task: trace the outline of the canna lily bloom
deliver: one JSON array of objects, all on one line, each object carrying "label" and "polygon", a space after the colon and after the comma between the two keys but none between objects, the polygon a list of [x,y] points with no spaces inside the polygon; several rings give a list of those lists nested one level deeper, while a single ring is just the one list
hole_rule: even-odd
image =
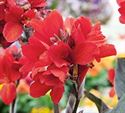
[{"label": "canna lily bloom", "polygon": [[[97,24],[93,26],[92,25],[88,18],[82,17],[80,17],[76,19],[72,19],[68,18],[65,23],[60,13],[55,10],[51,12],[47,16],[44,20],[32,19],[30,23],[34,30],[34,34],[30,38],[28,45],[25,45],[22,49],[24,57],[26,60],[23,65],[27,67],[28,67],[31,75],[32,77],[33,83],[31,84],[30,91],[31,96],[35,97],[39,97],[45,95],[50,89],[53,93],[51,95],[53,101],[57,104],[59,101],[64,91],[64,87],[65,81],[69,78],[76,81],[78,84],[80,86],[89,68],[93,66],[93,64],[92,64],[94,60],[100,61],[101,58],[108,56],[115,55],[116,51],[113,45],[109,44],[106,44],[105,37],[102,33],[101,31],[100,24]],[[54,92],[53,88],[58,90],[57,85],[54,83],[59,83],[58,87],[60,87],[59,97],[56,101],[55,93],[57,92]],[[23,71],[29,70],[27,69],[22,67],[22,71],[25,70]],[[33,63],[31,67],[29,68],[28,64],[32,63]],[[77,73],[73,72],[74,69]],[[35,40],[32,42],[31,44],[31,40]],[[34,41],[37,40],[37,43]],[[58,80],[58,82],[54,81]],[[75,75],[76,73],[76,76],[72,76]],[[77,79],[74,78],[77,77]]]},{"label": "canna lily bloom", "polygon": [[[47,92],[51,90],[51,97],[53,101],[53,102],[57,104],[60,100],[63,94],[64,90],[64,84],[67,77],[68,69],[67,65],[61,66],[60,68],[53,64],[52,63],[51,59],[47,53],[48,53],[47,49],[43,43],[41,41],[34,37],[31,37],[28,44],[23,46],[22,49],[23,55],[24,55],[22,59],[20,61],[23,65],[21,69],[19,70],[23,73],[25,73],[25,75],[28,75],[28,72],[32,72],[31,76],[32,80],[32,82],[30,86],[30,95],[33,97],[37,98],[41,96],[44,96]],[[55,90],[58,90],[58,99],[55,95]]]},{"label": "canna lily bloom", "polygon": [[101,31],[100,24],[96,23],[98,24],[94,25],[93,27],[88,18],[83,17],[79,17],[79,18],[75,20],[73,26],[72,24],[71,39],[69,41],[69,45],[72,47],[74,56],[73,57],[75,63],[83,65],[90,63],[95,59],[98,61],[100,61],[100,57],[101,58],[109,56],[117,54],[116,53],[116,51],[113,45],[111,44],[105,44],[106,40],[104,35],[103,35]]},{"label": "canna lily bloom", "polygon": [[8,105],[9,104],[15,99],[16,95],[16,84],[19,79],[20,79],[21,75],[21,73],[19,71],[20,66],[21,66],[19,62],[18,61],[17,48],[13,47],[11,48],[10,48],[3,50],[0,51],[1,52],[0,55],[0,83],[1,87],[0,92],[0,97],[4,103]]},{"label": "canna lily bloom", "polygon": [[19,38],[23,32],[23,25],[28,25],[28,23],[30,20],[31,19],[35,17],[35,10],[29,9],[31,10],[25,11],[21,7],[15,6],[11,7],[10,6],[9,10],[6,11],[5,18],[6,23],[3,30],[3,34],[7,41],[10,42],[16,41],[18,38],[19,40]]},{"label": "canna lily bloom", "polygon": [[119,19],[121,23],[125,24],[125,9],[124,11],[125,7],[125,0],[117,0],[118,3],[120,7],[118,10],[120,14],[121,15]]}]

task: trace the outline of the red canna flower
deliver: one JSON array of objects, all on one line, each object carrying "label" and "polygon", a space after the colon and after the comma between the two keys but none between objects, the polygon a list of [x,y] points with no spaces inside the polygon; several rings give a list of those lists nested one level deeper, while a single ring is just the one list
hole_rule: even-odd
[{"label": "red canna flower", "polygon": [[[55,9],[54,11],[50,12],[47,17],[43,20],[33,19],[30,21],[30,25],[32,26],[34,30],[34,34],[30,38],[28,45],[23,46],[22,49],[24,57],[23,67],[20,69],[25,72],[25,71],[30,72],[33,82],[30,88],[30,92],[31,96],[35,97],[39,97],[45,95],[50,89],[51,91],[51,96],[53,101],[57,104],[59,101],[64,91],[64,87],[66,79],[70,77],[73,81],[74,77],[73,74],[74,66],[77,66],[77,70],[78,72],[76,76],[79,79],[75,79],[79,86],[80,86],[89,68],[92,64],[93,60],[101,61],[99,60],[102,58],[108,56],[115,55],[116,51],[113,45],[109,44],[106,44],[105,37],[102,33],[100,29],[100,24],[97,24],[93,27],[89,20],[90,19],[88,19],[84,17],[80,17],[76,19],[70,18],[67,19],[64,23],[62,17]],[[56,94],[58,90],[59,96],[57,98]],[[32,65],[29,64],[32,63]],[[60,87],[60,92],[59,90]]]},{"label": "red canna flower", "polygon": [[18,61],[17,48],[13,47],[12,48],[4,49],[6,50],[1,50],[0,57],[0,85],[2,85],[1,89],[0,90],[0,97],[5,104],[10,104],[15,99],[16,95],[16,86],[17,80],[19,80],[21,76],[21,72],[20,74],[19,69],[21,67],[20,63]]},{"label": "red canna flower", "polygon": [[118,3],[120,7],[118,11],[119,11],[120,15],[120,18],[119,19],[121,23],[125,24],[125,10],[124,12],[125,6],[125,0],[117,0]]},{"label": "red canna flower", "polygon": [[[51,90],[51,96],[54,103],[58,103],[63,94],[64,90],[64,84],[67,77],[68,67],[65,65],[60,67],[60,68],[53,64],[50,57],[48,57],[47,51],[48,51],[47,49],[41,41],[34,37],[32,37],[31,39],[30,37],[29,43],[28,45],[24,45],[22,48],[23,53],[24,57],[21,60],[21,62],[24,64],[23,67],[19,70],[23,73],[27,73],[28,75],[28,72],[32,72],[31,76],[33,81],[30,88],[30,93],[33,97],[37,98],[44,95],[50,90]],[[58,98],[56,97],[55,96],[55,90],[59,90],[58,93],[59,94]],[[47,69],[46,67],[47,65]]]},{"label": "red canna flower", "polygon": [[74,24],[72,25],[71,38],[70,40],[69,38],[69,44],[70,46],[73,50],[73,57],[74,63],[82,65],[85,65],[92,62],[95,59],[99,61],[101,57],[102,58],[108,56],[115,55],[116,53],[116,51],[113,45],[109,44],[105,44],[105,38],[103,34],[101,32],[100,28],[100,24],[96,24],[95,26],[92,26],[90,22],[87,18],[81,17],[80,17],[74,21]]}]

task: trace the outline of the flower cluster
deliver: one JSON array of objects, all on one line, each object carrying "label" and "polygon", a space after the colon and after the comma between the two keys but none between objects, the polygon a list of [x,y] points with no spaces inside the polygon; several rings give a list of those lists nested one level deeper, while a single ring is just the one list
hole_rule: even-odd
[{"label": "flower cluster", "polygon": [[[77,84],[79,90],[82,83],[89,68],[93,67],[93,62],[95,59],[98,63],[102,58],[116,54],[116,50],[112,44],[107,44],[105,36],[101,32],[100,22],[93,25],[88,18],[81,16],[77,18],[68,18],[64,20],[60,13],[56,10],[52,11],[45,9],[46,4],[45,0],[1,0],[0,3],[0,23],[3,27],[0,33],[2,33],[2,37],[6,39],[9,43],[9,44],[18,40],[20,43],[22,50],[21,55],[19,54],[17,55],[14,51],[10,52],[11,47],[6,49],[1,52],[0,59],[0,84],[2,84],[2,88],[0,91],[0,95],[3,101],[7,104],[11,103],[14,99],[16,95],[16,85],[18,85],[18,81],[23,77],[31,77],[30,92],[30,96],[37,98],[45,95],[49,90],[52,99],[55,104],[58,104],[64,92],[64,86],[67,80],[71,79],[70,80]],[[22,38],[26,34],[27,42],[23,43]],[[10,93],[13,92],[13,94]]]},{"label": "flower cluster", "polygon": [[116,51],[113,45],[109,44],[106,44],[106,40],[100,29],[100,25],[98,22],[97,24],[93,26],[90,22],[90,20],[84,17],[80,17],[76,19],[74,18],[67,18],[64,22],[62,17],[58,11],[54,10],[49,13],[47,17],[43,20],[34,19],[31,21],[34,32],[30,38],[28,44],[27,44],[22,47],[22,51],[24,56],[21,61],[23,64],[23,68],[22,66],[21,71],[24,73],[28,73],[29,71],[31,75],[33,80],[33,83],[31,84],[30,91],[31,96],[35,97],[39,97],[44,95],[50,90],[51,90],[50,94],[54,103],[58,103],[62,96],[64,91],[64,85],[66,80],[69,79],[76,81],[79,86],[80,86],[89,67],[90,67],[94,64],[92,64],[93,60],[101,61],[99,60],[102,58],[108,56],[115,55]]},{"label": "flower cluster", "polygon": [[45,0],[23,0],[25,1],[17,0],[18,1],[14,0],[1,0],[0,3],[0,22],[3,22],[4,23],[4,27],[2,31],[4,36],[8,42],[12,42],[15,41],[20,38],[21,34],[25,31],[23,30],[28,26],[29,28],[28,22],[29,24],[29,21],[33,18],[37,18],[41,17],[39,16],[40,14],[38,10],[40,6],[40,8],[41,8],[45,6],[46,4]]}]

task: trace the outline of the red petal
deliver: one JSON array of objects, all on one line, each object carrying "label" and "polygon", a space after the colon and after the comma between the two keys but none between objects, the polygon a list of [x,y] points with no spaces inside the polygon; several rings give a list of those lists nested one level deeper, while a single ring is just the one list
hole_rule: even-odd
[{"label": "red petal", "polygon": [[45,73],[39,77],[42,84],[43,83],[44,83],[48,86],[52,86],[50,87],[55,86],[57,85],[58,86],[63,83],[59,80],[60,79],[51,74],[47,74]]},{"label": "red petal", "polygon": [[8,105],[8,104],[12,103],[16,96],[16,87],[14,83],[9,83],[11,84],[4,84],[4,85],[1,90],[0,93],[1,98],[4,103]]},{"label": "red petal", "polygon": [[31,19],[35,17],[36,13],[34,9],[29,9],[29,10],[24,13],[23,12],[23,17],[28,17],[26,18]]},{"label": "red petal", "polygon": [[88,66],[84,65],[83,66],[79,66],[79,72],[78,70],[79,74],[79,80],[80,86],[83,81],[89,68]]},{"label": "red petal", "polygon": [[16,41],[21,35],[23,31],[22,26],[20,24],[11,22],[7,22],[9,23],[6,23],[4,27],[3,34],[7,41],[10,42]]},{"label": "red petal", "polygon": [[51,59],[57,67],[67,66],[69,63],[68,62],[68,58],[70,54],[70,49],[68,45],[62,42],[61,42],[56,45],[51,46],[48,53],[49,53],[49,55]]},{"label": "red petal", "polygon": [[23,74],[25,75],[23,76],[27,76],[27,74],[31,71],[34,66],[34,62],[32,62],[27,59],[23,57],[23,58],[20,59],[20,63],[24,65],[20,68],[20,72]]},{"label": "red petal", "polygon": [[4,11],[5,8],[4,5],[0,5],[0,21],[4,19],[5,12]]},{"label": "red petal", "polygon": [[121,23],[125,24],[125,16],[123,15],[121,15],[119,19]]},{"label": "red petal", "polygon": [[30,95],[35,98],[37,98],[41,96],[44,96],[50,89],[51,88],[45,85],[46,84],[41,84],[41,82],[37,81],[35,81],[35,82],[31,84],[30,89]]},{"label": "red petal", "polygon": [[93,61],[95,57],[98,53],[98,49],[96,45],[92,43],[82,43],[78,45],[77,44],[73,51],[73,56],[72,54],[74,62],[74,63],[78,64],[85,65]]},{"label": "red petal", "polygon": [[26,57],[30,60],[33,61],[37,61],[42,53],[46,50],[42,43],[37,39],[37,38],[33,37],[29,39],[29,44],[25,45],[22,47],[22,51],[25,57]]},{"label": "red petal", "polygon": [[30,20],[31,22],[31,19],[35,18],[36,14],[36,13],[35,9],[30,9],[24,13],[23,14],[21,17],[22,17],[22,23],[25,24],[25,25],[30,27],[31,25]]},{"label": "red petal", "polygon": [[72,29],[75,21],[75,18],[66,18],[64,25],[68,33],[71,34]]},{"label": "red petal", "polygon": [[30,3],[32,7],[44,7],[46,4],[46,0],[28,0]]},{"label": "red petal", "polygon": [[102,34],[101,29],[100,23],[96,23],[92,28],[90,33],[89,33],[87,37],[87,41],[93,42],[94,43],[99,46],[103,44],[104,44],[105,40],[105,36]]},{"label": "red petal", "polygon": [[15,6],[11,7],[10,6],[9,10],[6,11],[5,17],[5,21],[8,22],[20,23],[21,17],[24,12],[24,11],[21,7]]},{"label": "red petal", "polygon": [[80,18],[76,19],[76,22],[75,20],[72,30],[71,38],[72,37],[76,44],[83,43],[85,39],[86,39],[88,34],[91,30],[92,27],[89,19],[84,17],[78,17]]},{"label": "red petal", "polygon": [[90,20],[88,18],[84,17],[80,17],[76,20],[75,24],[76,26],[80,26],[81,29],[83,34],[86,36],[91,30],[92,25],[91,24]]},{"label": "red petal", "polygon": [[62,85],[60,86],[56,86],[58,87],[53,88],[50,94],[53,102],[56,104],[58,104],[63,95],[64,91],[64,86]]},{"label": "red petal", "polygon": [[114,46],[115,45],[110,44],[106,44],[100,47],[100,51],[99,58],[101,58],[109,56],[116,55],[116,50]]},{"label": "red petal", "polygon": [[54,66],[50,66],[48,70],[50,70],[50,71],[52,74],[60,79],[60,81],[64,82],[67,77],[68,67],[64,66],[60,68],[57,67],[53,65]]},{"label": "red petal", "polygon": [[114,87],[112,88],[111,89],[109,93],[109,96],[112,97],[114,97],[115,93],[115,91]]},{"label": "red petal", "polygon": [[110,69],[108,72],[108,79],[112,85],[114,84],[115,74],[115,69]]},{"label": "red petal", "polygon": [[14,0],[7,0],[7,6],[8,4],[10,8],[11,7],[16,6],[16,1]]}]

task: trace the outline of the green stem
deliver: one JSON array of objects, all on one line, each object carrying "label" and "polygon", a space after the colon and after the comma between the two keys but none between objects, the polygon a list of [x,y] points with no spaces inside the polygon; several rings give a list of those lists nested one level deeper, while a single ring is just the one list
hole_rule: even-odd
[{"label": "green stem", "polygon": [[10,104],[10,108],[9,113],[16,113],[16,97],[13,102]]},{"label": "green stem", "polygon": [[54,113],[59,113],[59,108],[58,104],[54,104]]}]

